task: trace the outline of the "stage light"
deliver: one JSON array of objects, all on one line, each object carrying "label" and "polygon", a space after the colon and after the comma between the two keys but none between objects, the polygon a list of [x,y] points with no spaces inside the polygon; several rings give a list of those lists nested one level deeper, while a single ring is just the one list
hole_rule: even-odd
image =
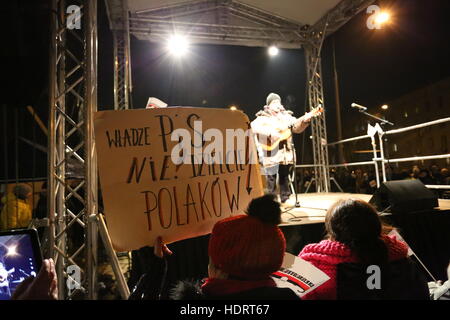
[{"label": "stage light", "polygon": [[386,104],[382,106],[381,105],[381,109],[386,110],[388,110],[389,106]]},{"label": "stage light", "polygon": [[186,54],[188,50],[189,46],[189,44],[188,40],[185,36],[179,35],[172,35],[168,41],[168,43],[167,47],[170,53],[176,57],[180,57]]},{"label": "stage light", "polygon": [[378,13],[375,19],[376,24],[378,24],[380,26],[388,22],[390,18],[390,14],[388,12],[384,11],[383,11],[379,13]]},{"label": "stage light", "polygon": [[270,56],[274,56],[278,55],[279,51],[279,50],[275,45],[274,47],[273,45],[268,48],[268,53]]},{"label": "stage light", "polygon": [[5,255],[10,256],[16,256],[18,254],[17,251],[17,247],[15,246],[11,246],[7,247],[7,254]]}]

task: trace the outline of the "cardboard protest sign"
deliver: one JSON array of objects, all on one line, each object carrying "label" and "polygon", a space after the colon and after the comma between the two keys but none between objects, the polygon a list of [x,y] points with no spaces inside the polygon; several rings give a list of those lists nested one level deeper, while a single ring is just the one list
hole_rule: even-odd
[{"label": "cardboard protest sign", "polygon": [[164,242],[168,243],[209,233],[214,223],[231,215],[243,214],[250,200],[263,194],[262,185],[253,137],[249,128],[249,119],[243,112],[224,109],[175,107],[171,108],[145,109],[116,111],[103,111],[95,113],[95,138],[101,187],[106,221],[115,250],[122,251],[137,249],[144,246],[153,246],[157,236],[162,236]]},{"label": "cardboard protest sign", "polygon": [[272,274],[272,276],[279,287],[286,287],[291,289],[300,297],[312,291],[330,279],[325,273],[310,263],[300,258],[289,253],[285,253],[285,255],[282,266],[279,271]]}]

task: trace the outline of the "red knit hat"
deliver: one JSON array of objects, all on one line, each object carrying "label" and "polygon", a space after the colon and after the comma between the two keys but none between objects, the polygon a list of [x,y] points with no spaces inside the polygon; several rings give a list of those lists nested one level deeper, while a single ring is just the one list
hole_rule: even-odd
[{"label": "red knit hat", "polygon": [[261,279],[268,276],[280,268],[283,260],[286,247],[286,242],[283,233],[276,224],[263,222],[260,218],[247,215],[240,215],[227,218],[216,223],[212,231],[209,242],[209,255],[214,265],[221,270],[232,276],[245,279]]}]

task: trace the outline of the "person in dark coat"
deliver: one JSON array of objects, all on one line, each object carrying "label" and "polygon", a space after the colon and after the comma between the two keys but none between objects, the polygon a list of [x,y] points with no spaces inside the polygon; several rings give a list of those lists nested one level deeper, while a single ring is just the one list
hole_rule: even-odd
[{"label": "person in dark coat", "polygon": [[[234,216],[221,220],[214,225],[209,241],[208,251],[209,255],[208,277],[200,281],[182,281],[176,284],[168,298],[175,300],[297,300],[300,299],[290,288],[278,288],[271,274],[279,270],[282,264],[286,247],[286,243],[283,233],[277,225],[281,222],[280,202],[275,201],[275,195],[266,195],[252,200],[249,205],[246,214]],[[171,253],[159,238],[155,246],[155,254],[161,257]],[[136,289],[131,296],[131,300],[143,295],[138,284]]]}]

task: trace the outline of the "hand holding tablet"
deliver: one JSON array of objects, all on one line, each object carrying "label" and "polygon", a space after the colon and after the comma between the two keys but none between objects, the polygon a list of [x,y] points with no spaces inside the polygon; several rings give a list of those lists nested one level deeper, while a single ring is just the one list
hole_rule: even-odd
[{"label": "hand holding tablet", "polygon": [[25,229],[21,230],[13,230],[4,232],[0,232],[0,300],[8,300],[12,299],[23,300],[57,299],[57,280],[54,262],[52,259],[42,261],[42,257],[37,232],[33,229]]}]

